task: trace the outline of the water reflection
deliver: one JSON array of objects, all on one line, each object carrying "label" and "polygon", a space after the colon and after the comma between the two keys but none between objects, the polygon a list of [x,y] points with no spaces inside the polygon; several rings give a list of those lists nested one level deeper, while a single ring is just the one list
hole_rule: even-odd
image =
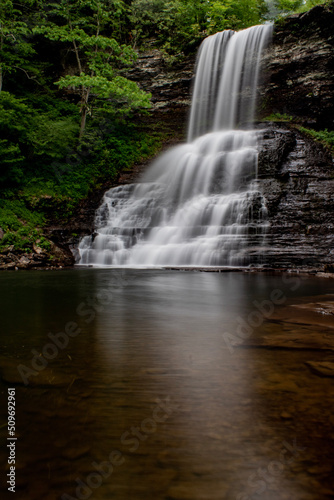
[{"label": "water reflection", "polygon": [[[310,279],[304,280],[297,290],[277,276],[132,270],[101,270],[0,274],[0,298],[2,323],[1,390],[3,399],[8,385],[16,385],[18,428],[17,499],[55,499],[66,493],[74,498],[119,499],[244,499],[326,498],[324,490],[330,491],[333,435],[330,430],[331,380],[312,377],[304,364],[311,353],[247,348],[251,339],[231,352],[223,336],[224,332],[234,333],[240,317],[245,319],[254,309],[254,300],[265,301],[273,290],[280,288],[287,301],[275,310],[276,315],[297,297],[334,293],[331,281]],[[33,348],[40,352],[49,340],[48,333],[63,332],[68,322],[75,322],[81,330],[55,358],[24,388],[16,369],[19,362],[30,366]],[[279,466],[284,441],[293,445],[295,439],[304,450],[288,464]],[[252,340],[281,328],[275,319],[253,329]],[[3,408],[0,423],[5,424],[6,416]],[[1,446],[1,458],[6,459],[6,449]],[[0,435],[5,439],[7,430],[2,426]]]}]

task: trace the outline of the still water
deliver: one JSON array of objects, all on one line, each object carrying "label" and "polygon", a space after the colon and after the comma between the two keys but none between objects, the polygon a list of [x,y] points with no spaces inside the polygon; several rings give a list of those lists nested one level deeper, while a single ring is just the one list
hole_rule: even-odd
[{"label": "still water", "polygon": [[[7,388],[16,388],[16,496],[6,490],[6,478],[1,474],[3,498],[38,500],[64,499],[172,500],[321,499],[333,498],[333,378],[319,376],[311,372],[304,362],[333,360],[333,315],[311,311],[308,305],[333,300],[334,280],[240,273],[209,273],[154,270],[77,269],[63,271],[5,272],[0,275],[1,373],[1,463],[7,463]],[[246,332],[244,339],[235,340],[240,331]]]}]

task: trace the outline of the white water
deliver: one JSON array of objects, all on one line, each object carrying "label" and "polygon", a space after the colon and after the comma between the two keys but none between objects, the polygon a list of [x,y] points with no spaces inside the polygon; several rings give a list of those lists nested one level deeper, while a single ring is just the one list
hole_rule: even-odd
[{"label": "white water", "polygon": [[79,245],[80,265],[111,266],[226,266],[247,265],[252,261],[251,254],[261,245],[267,224],[265,202],[257,183],[257,141],[262,132],[251,130],[236,130],[237,125],[244,127],[252,122],[255,108],[257,83],[262,52],[271,35],[272,29],[271,25],[261,25],[236,33],[229,30],[207,38],[202,44],[199,52],[189,125],[188,142],[169,151],[154,162],[139,184],[126,185],[111,189],[105,194],[103,202],[96,215],[96,235],[83,237]]}]

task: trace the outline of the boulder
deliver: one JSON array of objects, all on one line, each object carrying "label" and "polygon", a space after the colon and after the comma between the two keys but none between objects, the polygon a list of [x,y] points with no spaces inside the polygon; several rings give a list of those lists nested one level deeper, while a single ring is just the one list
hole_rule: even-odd
[{"label": "boulder", "polygon": [[30,259],[25,255],[24,255],[19,259],[19,263],[23,265],[29,265],[30,263]]},{"label": "boulder", "polygon": [[33,244],[33,249],[36,254],[43,254],[44,252],[45,251],[36,244],[38,242],[34,243]]}]

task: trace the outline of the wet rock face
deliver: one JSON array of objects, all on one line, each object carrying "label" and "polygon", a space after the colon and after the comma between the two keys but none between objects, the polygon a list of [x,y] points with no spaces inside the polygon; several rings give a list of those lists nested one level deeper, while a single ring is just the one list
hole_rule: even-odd
[{"label": "wet rock face", "polygon": [[271,124],[264,134],[259,147],[259,160],[258,173],[262,190],[267,202],[268,218],[270,225],[266,239],[265,262],[274,267],[305,267],[324,268],[334,262],[334,214],[333,207],[334,185],[334,161],[329,152],[295,129],[290,129],[286,126]]},{"label": "wet rock face", "polygon": [[195,54],[186,57],[181,62],[168,65],[164,60],[162,52],[156,49],[140,53],[135,65],[132,69],[128,70],[126,76],[130,79],[137,82],[142,89],[152,94],[152,107],[153,111],[182,110],[187,112],[190,105],[190,89],[194,73]]},{"label": "wet rock face", "polygon": [[334,37],[333,33],[334,19],[334,1],[330,5],[313,7],[309,12],[294,15],[275,25],[272,43],[266,54],[267,80],[261,89],[261,94],[263,106],[262,116],[277,112],[292,115],[300,118],[306,123],[311,124],[322,129],[334,127]]}]

